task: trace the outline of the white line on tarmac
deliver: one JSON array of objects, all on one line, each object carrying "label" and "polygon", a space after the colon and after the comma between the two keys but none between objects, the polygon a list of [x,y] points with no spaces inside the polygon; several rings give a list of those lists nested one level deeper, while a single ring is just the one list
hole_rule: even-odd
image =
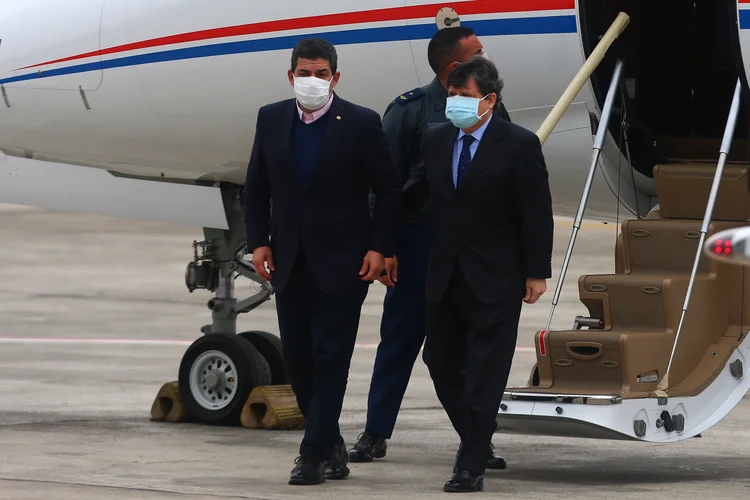
[{"label": "white line on tarmac", "polygon": [[[133,345],[156,346],[190,346],[195,340],[187,340],[165,339],[161,340],[147,339],[105,339],[83,338],[39,338],[7,337],[0,337],[0,344],[46,344],[50,345],[57,344],[98,345]],[[378,343],[356,343],[355,347],[361,349],[377,349]],[[516,352],[537,352],[534,347],[520,347],[516,347]]]}]

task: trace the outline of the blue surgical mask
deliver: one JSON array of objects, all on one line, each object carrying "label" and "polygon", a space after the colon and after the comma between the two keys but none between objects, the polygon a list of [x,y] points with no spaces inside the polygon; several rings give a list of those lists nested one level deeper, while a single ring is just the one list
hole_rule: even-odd
[{"label": "blue surgical mask", "polygon": [[479,98],[460,96],[452,96],[447,99],[445,115],[457,128],[464,129],[470,128],[482,119],[490,110],[485,111],[482,115],[478,115],[478,111],[480,102],[487,97]]}]

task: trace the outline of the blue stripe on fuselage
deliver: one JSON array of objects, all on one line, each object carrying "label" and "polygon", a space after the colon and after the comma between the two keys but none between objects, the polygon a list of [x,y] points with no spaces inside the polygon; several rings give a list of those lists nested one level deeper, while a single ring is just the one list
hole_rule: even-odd
[{"label": "blue stripe on fuselage", "polygon": [[739,23],[740,29],[750,29],[750,9],[745,9],[743,10],[739,10]]},{"label": "blue stripe on fuselage", "polygon": [[[434,35],[436,28],[434,24],[399,26],[337,31],[322,33],[286,36],[224,43],[169,50],[70,66],[46,71],[39,71],[0,80],[0,84],[5,84],[108,69],[198,58],[247,53],[289,49],[294,47],[299,40],[311,36],[316,36],[324,38],[334,45],[387,42],[428,39]],[[519,35],[577,33],[576,19],[574,15],[469,21],[462,24],[472,28],[478,36]]]}]

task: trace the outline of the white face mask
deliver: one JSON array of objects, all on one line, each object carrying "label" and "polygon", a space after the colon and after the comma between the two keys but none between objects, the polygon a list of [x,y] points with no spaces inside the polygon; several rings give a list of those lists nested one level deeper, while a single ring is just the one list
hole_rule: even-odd
[{"label": "white face mask", "polygon": [[328,101],[330,97],[330,91],[331,81],[329,81],[315,77],[294,77],[294,91],[301,106],[307,109],[314,111],[323,107]]}]

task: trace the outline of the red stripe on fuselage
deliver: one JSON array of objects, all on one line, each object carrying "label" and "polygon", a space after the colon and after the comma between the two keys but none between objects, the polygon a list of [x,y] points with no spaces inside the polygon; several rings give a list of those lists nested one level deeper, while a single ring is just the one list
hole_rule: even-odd
[{"label": "red stripe on fuselage", "polygon": [[148,48],[161,47],[176,44],[238,36],[322,27],[434,17],[441,7],[451,7],[456,9],[459,15],[467,15],[571,9],[575,8],[575,0],[472,0],[463,2],[448,2],[441,4],[432,4],[324,15],[264,22],[190,32],[146,40],[62,58],[20,68],[16,71],[92,57]]}]

